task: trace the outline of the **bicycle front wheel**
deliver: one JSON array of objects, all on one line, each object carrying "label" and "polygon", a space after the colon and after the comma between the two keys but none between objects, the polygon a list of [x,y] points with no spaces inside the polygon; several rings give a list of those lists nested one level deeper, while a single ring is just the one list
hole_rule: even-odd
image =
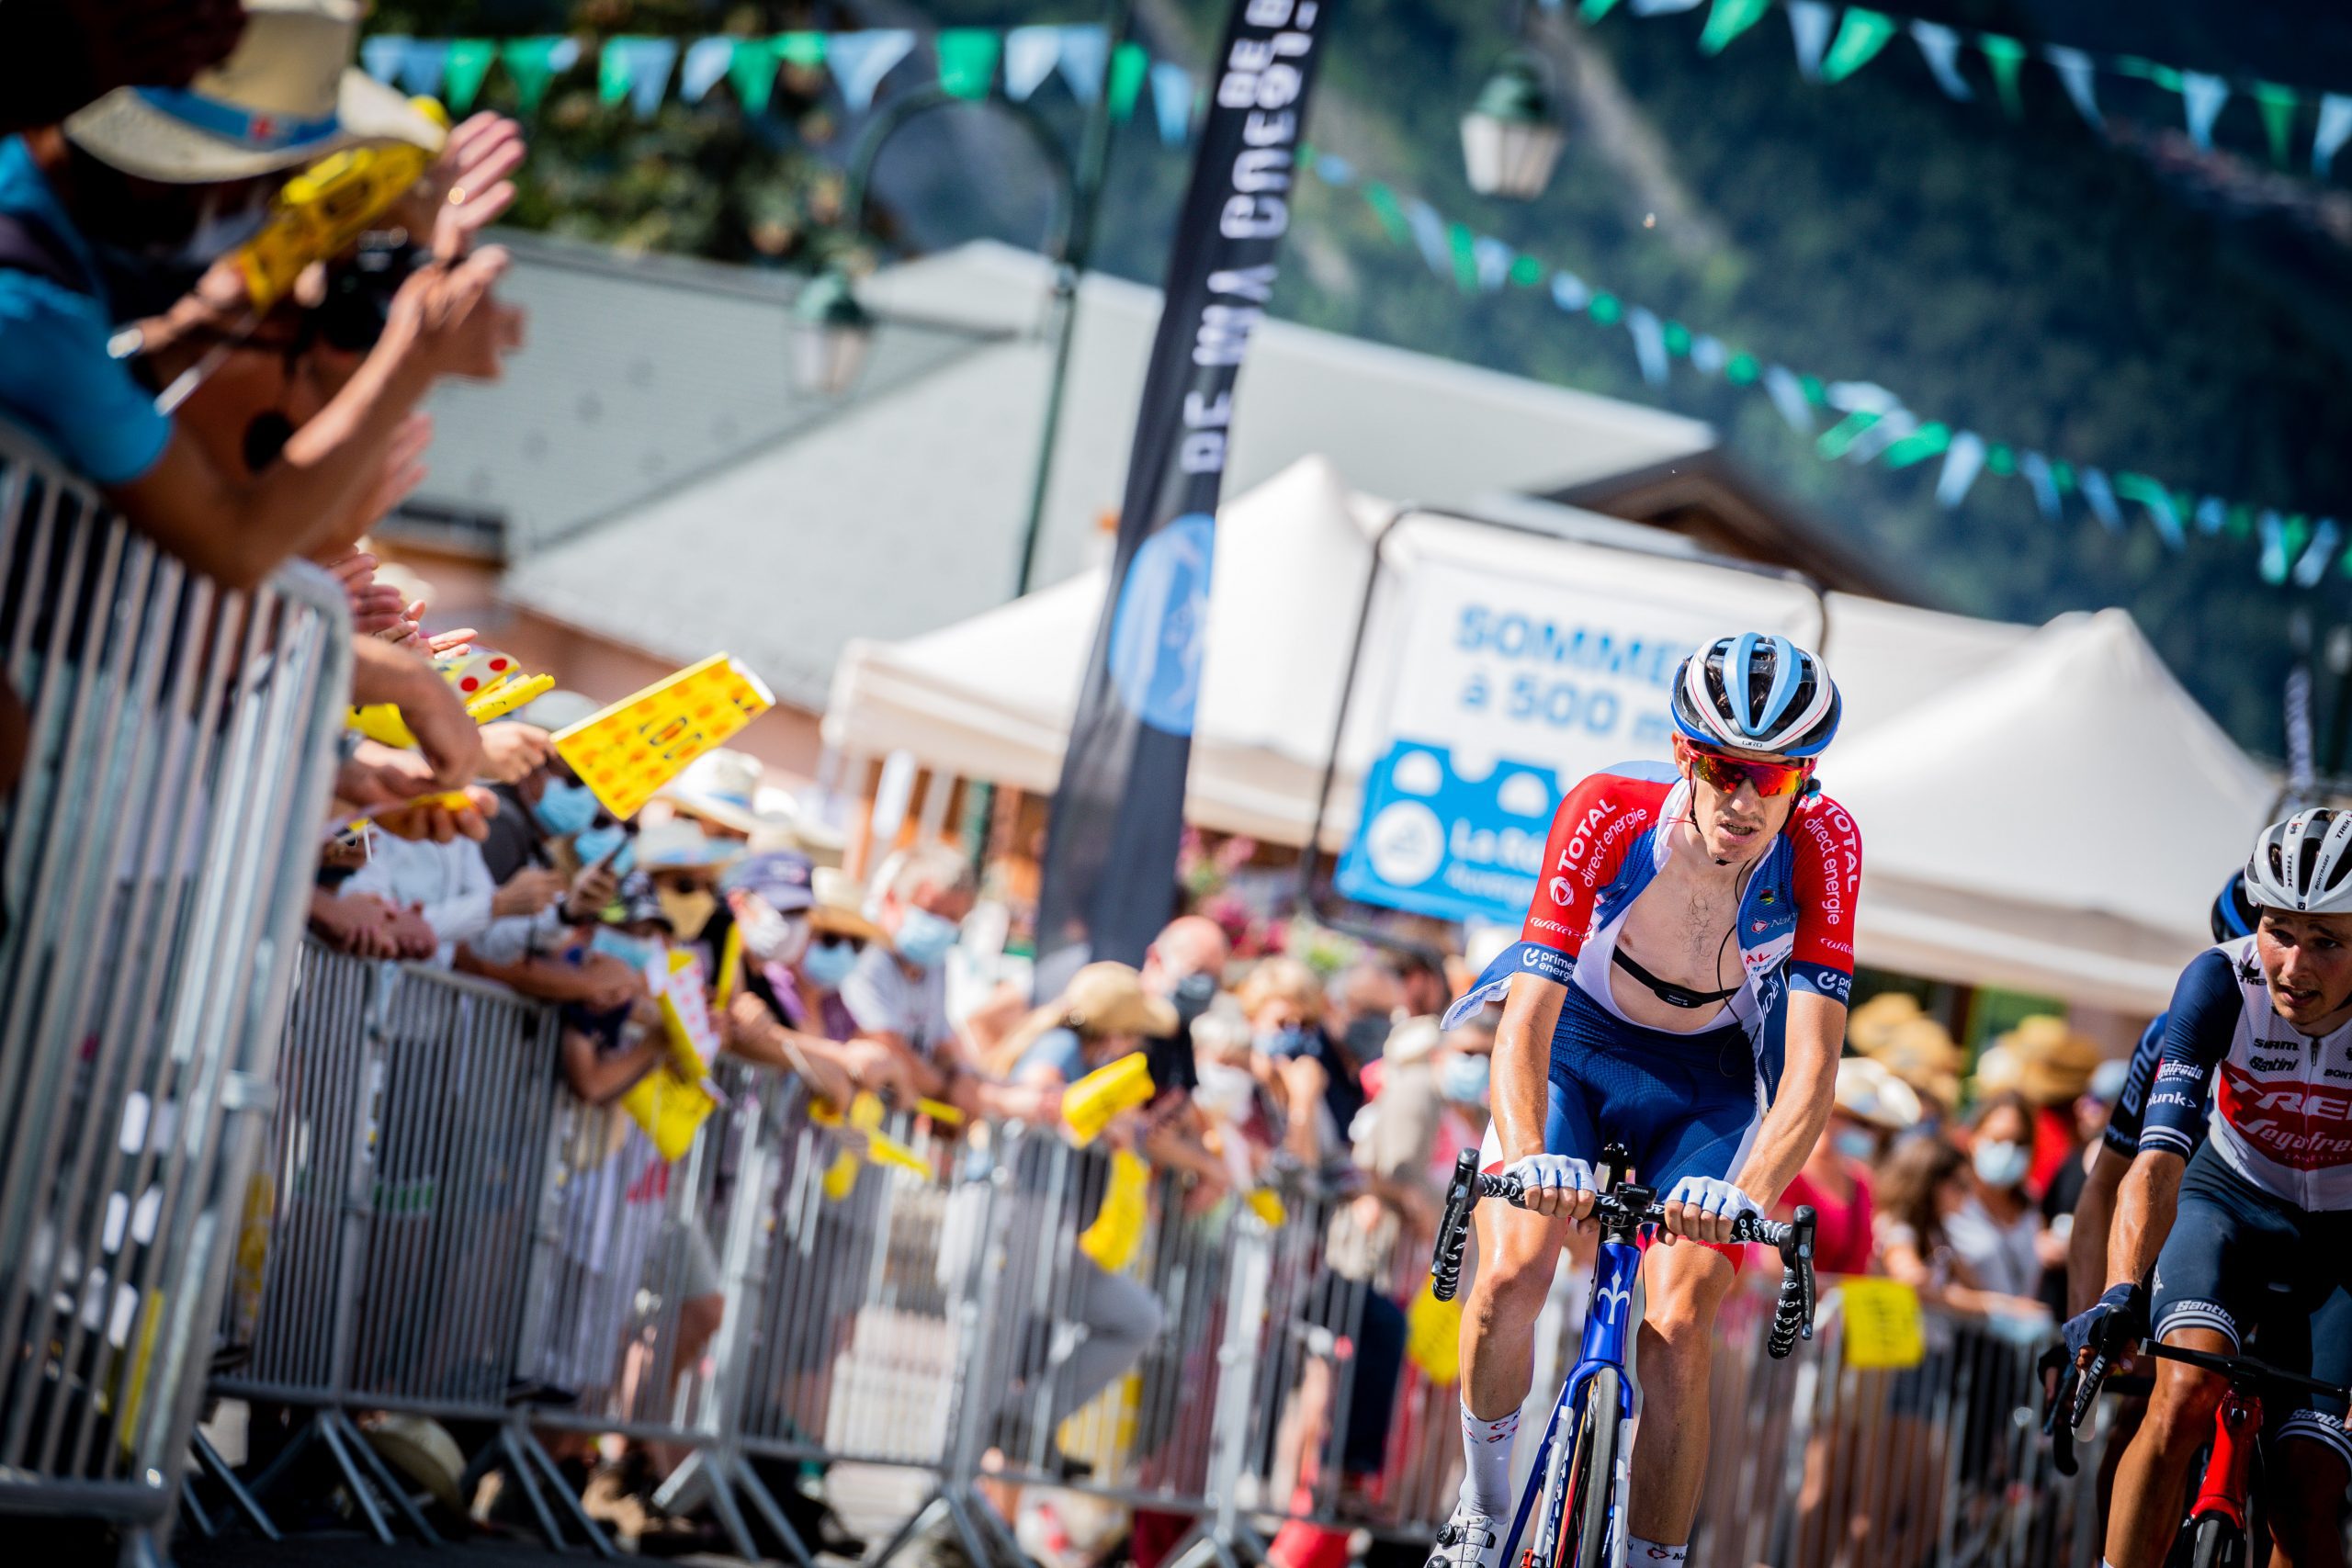
[{"label": "bicycle front wheel", "polygon": [[1555,1561],[1564,1568],[1606,1568],[1622,1425],[1620,1416],[1623,1373],[1611,1366],[1596,1371],[1585,1390],[1571,1472],[1571,1485]]},{"label": "bicycle front wheel", "polygon": [[2244,1554],[2238,1548],[2241,1536],[2226,1518],[2217,1514],[2205,1514],[2193,1520],[2191,1526],[2192,1536],[2191,1568],[2245,1568]]}]

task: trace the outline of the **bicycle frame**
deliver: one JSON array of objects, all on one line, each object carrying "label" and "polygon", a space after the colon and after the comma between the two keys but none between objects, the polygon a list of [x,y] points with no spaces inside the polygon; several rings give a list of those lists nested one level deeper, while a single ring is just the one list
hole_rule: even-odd
[{"label": "bicycle frame", "polygon": [[[1634,1293],[1639,1279],[1641,1250],[1631,1239],[1620,1241],[1605,1235],[1599,1247],[1591,1300],[1583,1328],[1577,1363],[1565,1382],[1548,1422],[1499,1561],[1507,1568],[1514,1564],[1531,1515],[1556,1457],[1565,1462],[1567,1446],[1582,1421],[1584,1393],[1594,1375],[1605,1367],[1627,1373],[1626,1339],[1632,1325]],[[1552,1489],[1556,1516],[1541,1520],[1536,1540],[1547,1543],[1558,1540],[1561,1522],[1555,1510],[1566,1506],[1566,1487]],[[1628,1374],[1619,1383],[1620,1428],[1630,1423],[1633,1416],[1633,1382]],[[1614,1496],[1623,1498],[1631,1448],[1622,1430]],[[1622,1528],[1613,1536],[1622,1552]],[[1549,1546],[1540,1561],[1549,1562]]]},{"label": "bicycle frame", "polygon": [[2200,1488],[2187,1516],[2189,1520],[2216,1514],[2225,1518],[2241,1535],[2248,1529],[2246,1504],[2251,1494],[2252,1470],[2263,1421],[2263,1406],[2258,1393],[2232,1383],[2216,1411],[2213,1444],[2200,1481]]}]

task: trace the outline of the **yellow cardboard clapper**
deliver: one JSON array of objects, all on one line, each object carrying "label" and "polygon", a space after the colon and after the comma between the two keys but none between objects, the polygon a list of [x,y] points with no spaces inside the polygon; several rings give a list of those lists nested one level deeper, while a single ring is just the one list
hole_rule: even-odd
[{"label": "yellow cardboard clapper", "polygon": [[634,817],[651,796],[695,759],[718,747],[775,704],[772,693],[747,669],[724,653],[716,654],[555,734],[555,749],[609,811],[621,819]]}]

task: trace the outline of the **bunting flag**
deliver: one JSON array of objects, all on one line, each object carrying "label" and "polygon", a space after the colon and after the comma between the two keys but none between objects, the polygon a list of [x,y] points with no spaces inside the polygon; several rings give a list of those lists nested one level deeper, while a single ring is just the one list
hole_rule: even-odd
[{"label": "bunting flag", "polygon": [[1401,196],[1381,181],[1360,177],[1353,164],[1329,152],[1307,149],[1301,164],[1328,186],[1358,189],[1390,243],[1413,246],[1432,272],[1469,294],[1517,287],[1544,292],[1556,309],[1611,330],[1623,325],[1645,386],[1668,387],[1678,358],[1699,373],[1761,392],[1782,419],[1823,460],[1934,473],[1934,497],[1947,510],[1961,506],[1985,478],[2021,480],[2041,516],[2052,525],[2064,521],[2070,498],[2108,533],[2123,536],[2141,516],[2170,552],[2185,549],[2188,523],[2202,536],[2250,536],[2265,526],[2276,537],[2264,555],[2266,581],[2317,586],[2333,564],[2352,579],[2352,548],[2335,520],[2267,512],[2171,488],[2146,473],[2073,464],[1989,439],[1974,430],[1922,416],[1888,388],[1863,380],[1829,380],[1758,357],[1640,304],[1596,288],[1576,274],[1446,217],[1423,199]]},{"label": "bunting flag", "polygon": [[1132,118],[1151,64],[1148,52],[1139,43],[1122,42],[1113,53],[1110,64],[1107,91],[1110,112],[1114,119],[1123,122]]},{"label": "bunting flag", "polygon": [[1169,62],[1155,62],[1149,68],[1155,114],[1161,141],[1168,146],[1182,146],[1188,138],[1194,105],[1194,90],[1191,74],[1181,66]]},{"label": "bunting flag", "polygon": [[687,48],[679,74],[679,95],[687,103],[698,103],[721,81],[727,78],[731,69],[737,40],[728,37],[709,37],[694,40]]},{"label": "bunting flag", "polygon": [[577,40],[567,37],[514,39],[500,46],[499,56],[515,87],[520,109],[526,116],[535,113],[553,78],[574,68],[582,51]]},{"label": "bunting flag", "polygon": [[446,102],[455,114],[461,117],[469,112],[497,53],[495,45],[484,39],[450,39],[445,80]]},{"label": "bunting flag", "polygon": [[[2352,94],[2313,91],[2280,83],[2186,70],[2137,56],[2102,54],[2058,42],[2033,50],[2015,37],[1982,31],[1967,37],[1946,24],[1820,0],[1708,0],[1710,8],[1697,42],[1702,55],[1719,55],[1776,5],[1787,13],[1799,73],[1808,81],[1831,85],[1864,69],[1899,31],[1909,34],[1940,91],[1954,101],[1971,101],[1977,95],[1962,64],[1967,54],[1980,55],[2003,110],[2011,119],[2022,118],[2022,68],[2034,60],[2047,66],[2084,121],[2104,131],[2106,121],[2096,80],[2102,74],[2135,78],[2181,98],[2183,123],[2196,147],[2211,152],[2215,127],[2233,96],[2251,102],[2271,162],[2281,168],[2291,166],[2295,132],[2308,107],[2314,120],[2309,167],[2316,177],[2329,178],[2335,153],[2352,137]],[[1700,0],[1631,0],[1624,9],[1645,19],[1697,9]],[[1582,0],[1575,14],[1588,25],[1616,10],[1616,0]]]},{"label": "bunting flag", "polygon": [[398,85],[406,94],[437,98],[442,92],[449,51],[449,40],[419,39],[410,40],[397,73]]},{"label": "bunting flag", "polygon": [[941,88],[953,96],[970,100],[986,98],[991,86],[1001,45],[1001,34],[987,28],[965,28],[941,30],[935,39]]},{"label": "bunting flag", "polygon": [[911,29],[866,29],[828,36],[828,60],[841,93],[853,112],[862,113],[868,109],[881,83],[913,51],[917,37]]},{"label": "bunting flag", "polygon": [[1103,90],[1108,56],[1107,32],[1099,26],[1069,26],[1057,29],[1061,49],[1059,67],[1065,82],[1080,103],[1091,106]]},{"label": "bunting flag", "polygon": [[678,55],[678,40],[663,37],[616,36],[607,39],[602,51],[599,77],[599,98],[608,106],[628,98],[639,119],[650,118],[658,112]]},{"label": "bunting flag", "polygon": [[1006,96],[1014,102],[1025,102],[1054,72],[1062,54],[1057,28],[1047,26],[1024,26],[1012,28],[1006,34],[1002,51]]},{"label": "bunting flag", "polygon": [[728,79],[743,110],[755,117],[763,114],[770,101],[783,56],[781,43],[775,39],[740,39],[733,40],[728,66]]}]

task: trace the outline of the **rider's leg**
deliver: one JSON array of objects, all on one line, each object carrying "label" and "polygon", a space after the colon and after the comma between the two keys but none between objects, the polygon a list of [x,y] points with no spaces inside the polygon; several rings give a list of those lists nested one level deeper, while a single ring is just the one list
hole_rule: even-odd
[{"label": "rider's leg", "polygon": [[2346,1432],[2338,1422],[2329,1433],[2315,1420],[2307,1424],[2291,1419],[2276,1449],[2278,1483],[2269,1515],[2274,1545],[2270,1568],[2346,1568],[2340,1511],[2348,1475]]},{"label": "rider's leg", "polygon": [[1650,1247],[1644,1265],[1646,1304],[1634,1365],[1641,1393],[1641,1413],[1631,1461],[1634,1481],[1628,1513],[1628,1536],[1678,1547],[1689,1541],[1707,1461],[1709,1435],[1708,1391],[1715,1317],[1736,1276],[1726,1254],[1689,1242]]},{"label": "rider's leg", "polygon": [[1461,1352],[1466,1468],[1461,1499],[1477,1512],[1498,1517],[1510,1511],[1510,1464],[1515,1422],[1532,1382],[1534,1335],[1568,1224],[1498,1202],[1481,1204],[1475,1213],[1477,1245],[1476,1272],[1464,1311]]},{"label": "rider's leg", "polygon": [[[2116,1568],[2157,1568],[2173,1541],[2182,1517],[2188,1471],[2198,1452],[2212,1437],[2215,1412],[2227,1385],[2221,1377],[2175,1361],[2154,1361],[2154,1386],[2146,1416],[2118,1468],[2105,1544],[2105,1560]],[[2164,1335],[2164,1343],[2223,1354],[2236,1353],[2231,1337],[2215,1328],[2177,1328]]]}]

